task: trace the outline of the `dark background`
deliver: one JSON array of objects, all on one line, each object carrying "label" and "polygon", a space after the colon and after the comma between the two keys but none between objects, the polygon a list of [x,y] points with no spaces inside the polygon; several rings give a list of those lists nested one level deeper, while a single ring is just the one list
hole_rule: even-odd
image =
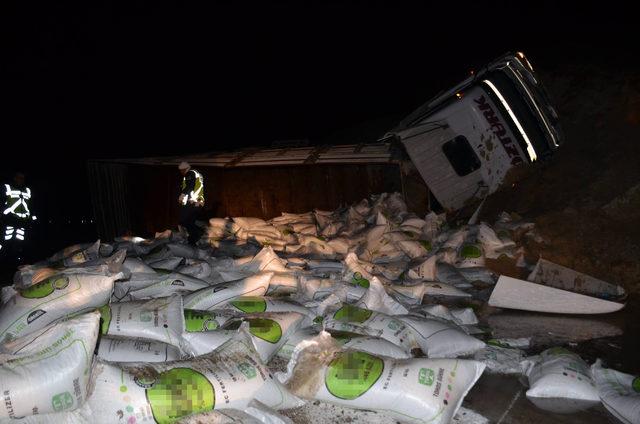
[{"label": "dark background", "polygon": [[350,134],[371,134],[372,138],[442,89],[464,78],[468,71],[509,50],[524,50],[537,68],[550,72],[562,65],[591,63],[630,68],[638,66],[637,18],[631,7],[609,2],[479,2],[333,2],[222,2],[92,1],[79,3],[12,1],[0,4],[1,81],[2,177],[8,180],[16,168],[26,170],[40,221],[38,243],[42,251],[94,237],[86,173],[86,159],[93,158],[170,155],[264,145],[281,139],[307,138],[313,143],[350,141]]}]

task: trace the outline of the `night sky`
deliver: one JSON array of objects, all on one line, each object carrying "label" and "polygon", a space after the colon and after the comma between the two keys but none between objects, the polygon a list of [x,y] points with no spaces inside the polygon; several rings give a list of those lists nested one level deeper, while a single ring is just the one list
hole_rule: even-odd
[{"label": "night sky", "polygon": [[[559,7],[552,1],[522,2],[465,2],[457,1],[427,2],[240,2],[89,1],[74,3],[60,2],[4,1],[0,7],[2,103],[3,178],[8,178],[14,168],[26,169],[34,193],[40,193],[40,208],[52,217],[89,217],[91,213],[86,183],[86,158],[143,156],[210,151],[271,143],[280,139],[307,138],[316,143],[337,140],[335,132],[356,125],[387,128],[437,92],[465,77],[468,71],[509,50],[525,50],[536,67],[552,71],[558,64],[591,62],[636,66],[639,59],[632,6],[619,6],[611,2],[577,2]],[[68,202],[69,189],[81,192],[76,202]]]}]

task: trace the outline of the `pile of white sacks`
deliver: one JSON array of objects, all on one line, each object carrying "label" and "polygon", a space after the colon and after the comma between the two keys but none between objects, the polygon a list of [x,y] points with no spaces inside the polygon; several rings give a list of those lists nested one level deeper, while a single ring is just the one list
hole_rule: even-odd
[{"label": "pile of white sacks", "polygon": [[[351,408],[377,411],[405,423],[450,423],[465,397],[486,368],[500,372],[532,372],[540,362],[526,361],[503,340],[487,345],[472,308],[423,303],[423,298],[485,298],[496,277],[484,267],[484,258],[522,255],[511,234],[529,231],[532,225],[515,222],[505,213],[493,228],[483,223],[449,230],[443,216],[429,214],[424,220],[408,212],[399,194],[382,194],[340,211],[282,215],[269,221],[253,218],[213,219],[198,248],[187,245],[183,234],[167,231],[152,239],[120,238],[111,245],[97,243],[69,247],[42,262],[19,268],[12,287],[3,287],[0,320],[0,422],[53,423],[170,423],[201,417],[212,423],[240,422],[287,423],[292,421],[280,412],[317,400]],[[580,408],[591,405],[589,399],[577,403]],[[274,372],[275,364],[287,364]]]}]

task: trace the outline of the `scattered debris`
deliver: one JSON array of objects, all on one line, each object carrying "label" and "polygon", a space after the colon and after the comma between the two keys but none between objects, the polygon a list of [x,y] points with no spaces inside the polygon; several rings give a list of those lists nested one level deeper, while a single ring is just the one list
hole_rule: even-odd
[{"label": "scattered debris", "polygon": [[[60,399],[38,408],[48,422],[106,423],[142,418],[159,423],[181,419],[191,422],[235,420],[276,423],[335,422],[451,422],[476,424],[490,422],[477,411],[460,407],[468,392],[487,375],[528,375],[531,386],[526,396],[543,409],[567,412],[594,404],[593,396],[570,398],[583,382],[579,378],[554,380],[552,367],[568,367],[589,383],[591,370],[579,357],[556,348],[535,356],[543,348],[622,333],[614,322],[565,314],[580,312],[601,313],[620,309],[624,290],[541,259],[535,268],[527,262],[522,241],[535,232],[533,225],[514,215],[502,214],[493,226],[485,222],[455,226],[432,212],[423,219],[409,212],[399,194],[382,194],[337,210],[283,215],[271,220],[243,217],[211,220],[208,231],[196,248],[187,244],[183,233],[167,231],[150,240],[134,237],[72,246],[39,263],[18,269],[13,287],[3,289],[0,310],[0,368],[13,367],[18,375],[25,375],[24,355],[57,351],[36,340],[54,335],[66,325],[93,317],[92,331],[99,341],[85,341],[87,353],[96,349],[91,380],[78,385],[61,373],[56,384],[38,384],[39,392],[55,397],[63,384],[81,397]],[[487,261],[521,261],[535,282],[514,279],[487,268]],[[0,406],[0,417],[35,414],[28,397],[10,387],[11,403]],[[178,381],[186,379],[194,386],[181,392]],[[516,398],[498,420],[508,420]],[[522,311],[503,311],[490,306],[518,308]],[[560,315],[539,314],[523,310],[556,312]],[[184,403],[184,392],[197,402]]]},{"label": "scattered debris", "polygon": [[501,275],[489,300],[489,305],[496,307],[551,313],[580,314],[599,314],[615,312],[623,308],[624,304],[572,292]]}]

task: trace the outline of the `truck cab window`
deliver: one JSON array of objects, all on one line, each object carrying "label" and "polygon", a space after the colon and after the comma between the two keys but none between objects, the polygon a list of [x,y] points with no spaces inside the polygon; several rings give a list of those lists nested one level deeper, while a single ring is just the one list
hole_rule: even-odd
[{"label": "truck cab window", "polygon": [[458,176],[463,176],[467,175],[481,167],[481,162],[466,138],[459,134],[458,136],[442,145],[443,152],[449,161]]}]

